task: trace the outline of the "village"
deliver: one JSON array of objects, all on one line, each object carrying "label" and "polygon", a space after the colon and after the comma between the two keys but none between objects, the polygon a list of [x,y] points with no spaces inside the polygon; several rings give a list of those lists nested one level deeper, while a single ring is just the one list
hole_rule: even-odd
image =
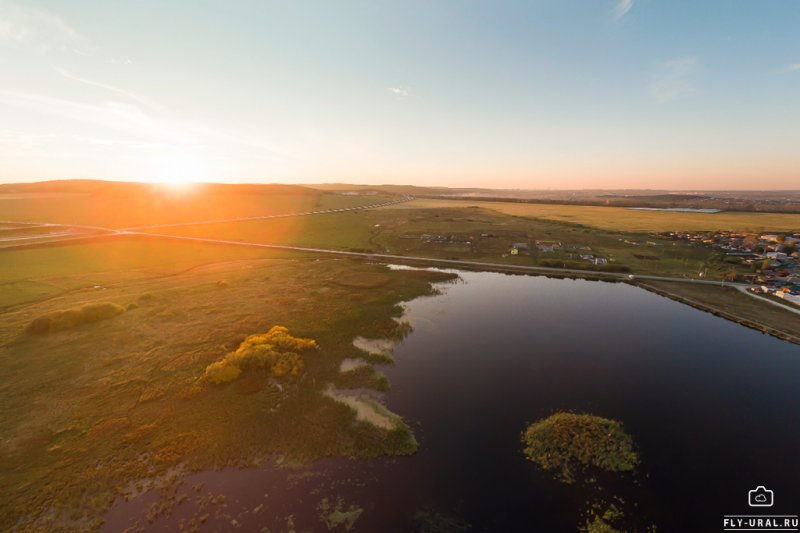
[{"label": "village", "polygon": [[[535,239],[529,232],[493,230],[464,233],[408,233],[398,236],[402,239],[417,240],[428,246],[443,247],[454,252],[475,251],[478,246],[483,254],[496,254],[503,258],[520,257],[524,256],[534,258],[536,263],[545,266],[562,266],[568,264],[573,268],[622,271],[628,261],[639,260],[654,265],[663,259],[683,255],[673,247],[684,247],[710,250],[711,254],[695,254],[687,265],[697,265],[703,256],[713,257],[713,264],[718,265],[716,275],[727,281],[747,282],[753,285],[749,290],[762,295],[800,306],[800,232],[770,233],[756,231],[664,232],[645,234],[619,234],[613,239],[618,245],[612,245],[608,240],[593,246],[600,241],[584,242],[565,242],[562,235],[554,235],[546,239]],[[700,263],[695,275],[704,278],[707,274],[707,267]],[[639,252],[622,252],[639,248]],[[620,255],[626,257],[622,264]]]},{"label": "village", "polygon": [[779,298],[800,306],[800,233],[786,234],[721,231],[717,232],[667,232],[658,234],[662,237],[688,242],[692,246],[700,246],[712,249],[725,256],[726,261],[737,263],[752,270],[752,274],[744,277],[755,285],[752,291]]}]

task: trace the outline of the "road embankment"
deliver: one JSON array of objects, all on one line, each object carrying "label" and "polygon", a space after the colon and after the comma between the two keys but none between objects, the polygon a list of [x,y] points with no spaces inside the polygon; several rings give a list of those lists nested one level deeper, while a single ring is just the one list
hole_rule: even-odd
[{"label": "road embankment", "polygon": [[800,344],[800,321],[789,311],[764,305],[756,301],[749,301],[749,297],[730,287],[700,287],[696,285],[687,288],[692,291],[691,297],[686,294],[686,286],[664,282],[638,281],[636,285],[649,291],[756,330],[796,344]]}]

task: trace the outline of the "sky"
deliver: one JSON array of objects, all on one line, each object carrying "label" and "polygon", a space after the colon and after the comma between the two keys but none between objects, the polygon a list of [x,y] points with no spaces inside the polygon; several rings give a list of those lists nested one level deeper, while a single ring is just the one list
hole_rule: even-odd
[{"label": "sky", "polygon": [[191,181],[313,183],[331,182],[537,189],[640,188],[679,190],[728,189],[800,189],[800,2],[779,0],[643,0],[405,1],[124,0],[0,1],[0,182],[79,178],[178,182]]}]

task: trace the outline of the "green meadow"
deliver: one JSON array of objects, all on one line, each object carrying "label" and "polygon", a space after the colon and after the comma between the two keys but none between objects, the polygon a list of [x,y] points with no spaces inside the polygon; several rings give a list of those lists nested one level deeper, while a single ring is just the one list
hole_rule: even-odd
[{"label": "green meadow", "polygon": [[[147,232],[226,240],[395,254],[436,258],[484,261],[508,264],[693,277],[702,271],[708,277],[721,279],[735,267],[708,249],[689,246],[651,234],[608,230],[562,221],[506,215],[490,209],[476,207],[456,208],[396,209],[392,207],[374,210],[289,218],[152,229]],[[539,252],[536,248],[536,241],[555,241],[561,243],[561,249],[551,253]],[[608,265],[596,266],[579,259],[580,254],[590,254],[609,259]],[[510,249],[517,243],[523,243],[529,248],[518,255],[510,255]],[[739,268],[740,273],[750,273],[745,269]]]},{"label": "green meadow", "polygon": [[147,240],[134,238],[116,239],[75,245],[69,244],[4,251],[0,252],[0,309],[62,294],[72,291],[87,291],[93,294],[108,287],[132,280],[156,277],[167,277],[209,263],[252,259],[266,256],[264,250],[240,247],[224,247],[187,242],[178,244],[154,239]]}]

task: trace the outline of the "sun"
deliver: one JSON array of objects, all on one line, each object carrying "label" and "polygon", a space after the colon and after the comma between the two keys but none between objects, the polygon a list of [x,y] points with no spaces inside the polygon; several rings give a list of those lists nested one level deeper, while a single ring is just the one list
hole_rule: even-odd
[{"label": "sun", "polygon": [[162,184],[171,188],[186,188],[197,182],[205,180],[206,174],[206,163],[199,154],[186,151],[177,151],[175,152],[161,153],[154,156],[149,159],[146,166],[146,181]]}]

